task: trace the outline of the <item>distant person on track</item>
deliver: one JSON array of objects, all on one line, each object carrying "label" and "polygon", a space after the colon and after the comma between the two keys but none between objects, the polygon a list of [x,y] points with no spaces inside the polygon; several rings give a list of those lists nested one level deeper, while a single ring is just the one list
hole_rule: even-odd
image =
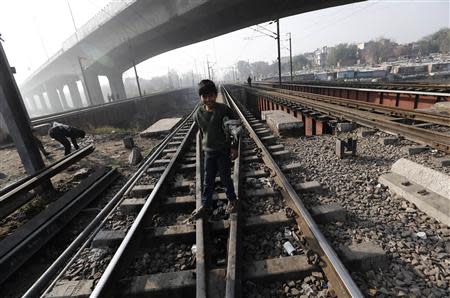
[{"label": "distant person on track", "polygon": [[250,88],[251,86],[251,84],[252,80],[250,76],[247,78],[247,82],[249,86]]},{"label": "distant person on track", "polygon": [[212,200],[215,184],[215,179],[217,172],[219,172],[221,183],[226,189],[226,194],[228,201],[226,212],[231,213],[236,211],[237,200],[233,183],[231,176],[231,160],[237,159],[238,153],[238,142],[228,134],[226,126],[230,119],[234,119],[233,111],[227,105],[216,102],[218,91],[214,82],[210,80],[202,80],[199,84],[199,95],[202,104],[196,112],[193,117],[199,127],[203,137],[202,146],[204,153],[204,185],[202,197],[202,206],[193,212],[191,218],[196,219],[209,214],[211,210]]},{"label": "distant person on track", "polygon": [[49,129],[48,134],[50,137],[56,140],[64,146],[65,150],[65,155],[71,154],[71,145],[69,139],[69,137],[75,149],[78,150],[79,148],[76,139],[85,137],[85,131],[71,126],[56,122],[53,122],[52,127]]}]

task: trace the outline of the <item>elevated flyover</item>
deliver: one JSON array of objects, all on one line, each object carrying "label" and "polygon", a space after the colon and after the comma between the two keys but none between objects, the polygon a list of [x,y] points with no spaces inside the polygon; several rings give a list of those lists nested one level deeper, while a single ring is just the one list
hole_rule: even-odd
[{"label": "elevated flyover", "polygon": [[[70,108],[64,95],[63,88],[68,85],[74,108],[82,106],[80,94],[76,82],[82,80],[83,74],[86,82],[85,92],[90,98],[90,104],[95,105],[105,103],[98,79],[99,75],[107,75],[114,98],[126,98],[125,90],[122,80],[122,73],[133,66],[154,56],[173,49],[198,42],[269,20],[325,8],[361,1],[361,0],[245,0],[152,0],[134,0],[130,1],[113,1],[96,16],[79,29],[79,31],[63,43],[62,49],[31,75],[20,87],[31,109],[38,107],[33,101],[40,100],[43,111],[41,113],[59,112]],[[44,99],[44,92],[48,98],[48,103]],[[81,70],[82,66],[84,70],[84,75]]]}]

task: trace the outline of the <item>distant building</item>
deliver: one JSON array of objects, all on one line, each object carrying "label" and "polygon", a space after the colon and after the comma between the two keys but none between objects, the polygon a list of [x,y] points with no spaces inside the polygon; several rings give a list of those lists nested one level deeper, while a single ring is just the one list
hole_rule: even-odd
[{"label": "distant building", "polygon": [[328,52],[328,48],[329,47],[325,46],[320,49],[318,49],[313,53],[314,55],[314,65],[317,66],[322,67],[326,65],[326,60]]}]

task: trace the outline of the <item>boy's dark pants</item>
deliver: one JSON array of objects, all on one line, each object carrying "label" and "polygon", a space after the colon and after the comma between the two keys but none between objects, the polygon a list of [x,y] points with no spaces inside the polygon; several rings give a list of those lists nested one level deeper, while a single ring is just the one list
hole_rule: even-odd
[{"label": "boy's dark pants", "polygon": [[51,137],[62,144],[64,146],[65,150],[65,155],[66,155],[70,154],[71,150],[71,145],[69,141],[63,134],[60,129],[58,129],[53,128],[49,130],[49,136]]},{"label": "boy's dark pants", "polygon": [[204,169],[205,173],[204,182],[204,188],[203,193],[202,204],[206,206],[211,206],[213,191],[214,193],[215,182],[215,178],[218,172],[219,172],[221,183],[226,189],[226,195],[228,200],[232,201],[236,199],[236,196],[234,188],[233,181],[231,178],[231,160],[229,152],[215,151],[205,152],[204,159]]}]

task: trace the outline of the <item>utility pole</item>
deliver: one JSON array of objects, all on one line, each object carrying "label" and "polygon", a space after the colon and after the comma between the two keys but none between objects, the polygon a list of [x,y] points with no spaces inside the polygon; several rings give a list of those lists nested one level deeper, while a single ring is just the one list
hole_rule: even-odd
[{"label": "utility pole", "polygon": [[280,36],[279,23],[279,19],[276,20],[277,28],[277,35],[276,40],[277,38],[278,55],[278,62],[279,80],[279,86],[281,89],[281,57],[280,40]]},{"label": "utility pole", "polygon": [[140,84],[138,75],[136,66],[135,61],[136,60],[133,60],[133,64],[135,75],[136,80],[137,84],[137,86],[140,98],[142,98],[142,94]]},{"label": "utility pole", "polygon": [[209,63],[208,58],[208,56],[206,60],[207,63],[208,77],[211,81],[211,75]]},{"label": "utility pole", "polygon": [[290,73],[291,81],[293,81],[293,70],[292,53],[292,47],[291,38],[291,34],[290,32],[288,33],[289,37],[289,43],[290,59]]},{"label": "utility pole", "polygon": [[79,40],[77,29],[74,18],[72,10],[70,5],[69,0],[67,0],[68,7],[71,15],[73,25],[75,30],[75,34],[77,39],[78,42]]},{"label": "utility pole", "polygon": [[10,66],[3,48],[0,37],[0,111],[10,135],[14,142],[18,154],[22,162],[24,168],[29,176],[43,169],[45,166],[32,133],[29,116],[25,108],[22,97],[18,88]]},{"label": "utility pole", "polygon": [[86,93],[87,100],[90,105],[93,105],[90,93],[86,79],[83,66],[81,60],[83,58],[78,56],[78,60],[82,75],[83,82],[87,95]]}]

